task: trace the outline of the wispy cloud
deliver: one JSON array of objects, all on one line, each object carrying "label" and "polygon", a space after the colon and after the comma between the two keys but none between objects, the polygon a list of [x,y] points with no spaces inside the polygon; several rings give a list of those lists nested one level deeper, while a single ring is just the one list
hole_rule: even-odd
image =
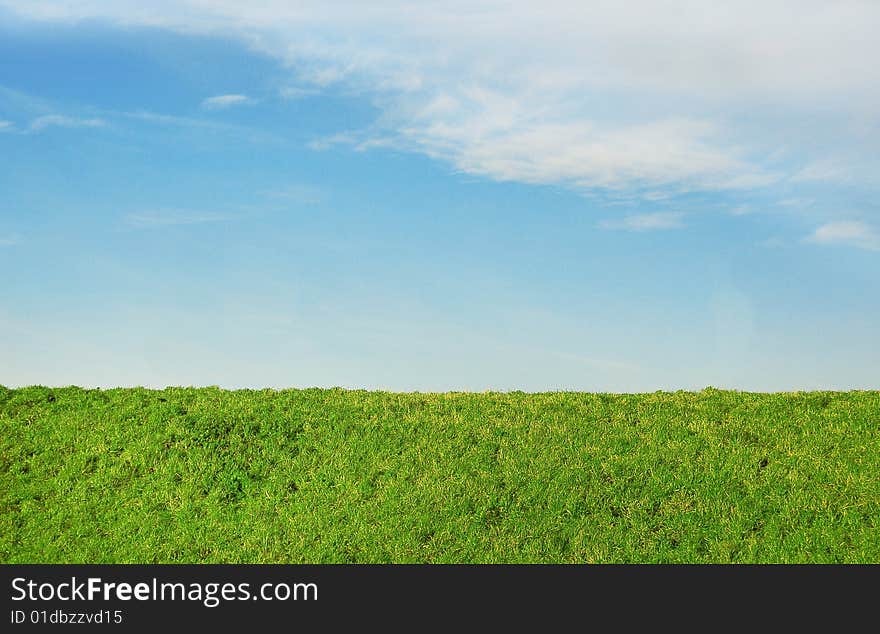
[{"label": "wispy cloud", "polygon": [[9,234],[5,235],[0,235],[0,247],[14,246],[21,243],[22,239],[20,235],[16,234]]},{"label": "wispy cloud", "polygon": [[78,118],[64,115],[54,114],[37,117],[30,123],[29,130],[33,132],[38,132],[46,129],[50,127],[77,128],[96,128],[105,126],[107,122],[99,118]]},{"label": "wispy cloud", "polygon": [[754,208],[750,205],[746,204],[740,204],[728,209],[728,213],[735,216],[744,216],[750,214],[754,212]]},{"label": "wispy cloud", "polygon": [[57,110],[48,100],[19,90],[13,89],[4,85],[0,85],[0,108],[4,113],[4,117],[15,117],[21,120],[27,120],[42,115],[51,114]]},{"label": "wispy cloud", "polygon": [[320,94],[320,90],[312,87],[294,86],[286,86],[279,89],[279,94],[283,99],[292,100],[306,98]]},{"label": "wispy cloud", "polygon": [[242,94],[225,94],[210,97],[203,100],[201,104],[202,108],[209,110],[217,110],[229,108],[234,106],[250,104],[254,103],[254,100],[247,96]]},{"label": "wispy cloud", "polygon": [[270,143],[278,140],[277,136],[246,126],[238,125],[220,121],[159,113],[144,110],[128,111],[122,111],[106,110],[99,113],[110,118],[121,118],[158,126],[166,126],[225,133],[239,137],[255,143]]},{"label": "wispy cloud", "polygon": [[137,111],[113,112],[114,115],[160,125],[167,125],[191,127],[199,127],[213,129],[228,128],[227,124],[195,118],[172,115],[142,110]]},{"label": "wispy cloud", "polygon": [[219,222],[230,219],[229,215],[207,212],[198,212],[186,210],[168,209],[160,209],[127,214],[123,219],[125,226],[131,229],[145,229]]},{"label": "wispy cloud", "polygon": [[788,246],[787,241],[779,237],[772,237],[761,240],[757,244],[757,246],[768,249],[780,249]]},{"label": "wispy cloud", "polygon": [[848,166],[839,161],[824,159],[819,159],[811,162],[797,171],[790,177],[790,181],[796,183],[848,183],[852,181],[854,174],[851,166]]},{"label": "wispy cloud", "polygon": [[260,192],[263,196],[280,202],[307,205],[319,203],[323,200],[323,193],[321,189],[312,185],[302,184],[290,184],[279,188]]},{"label": "wispy cloud", "polygon": [[816,202],[810,198],[790,198],[777,201],[776,205],[783,207],[806,208],[811,206]]},{"label": "wispy cloud", "polygon": [[359,135],[353,132],[340,132],[330,135],[315,139],[307,143],[307,148],[317,151],[322,151],[331,149],[337,146],[355,146],[362,142],[359,138]]},{"label": "wispy cloud", "polygon": [[819,226],[807,239],[808,242],[820,244],[833,244],[844,245],[869,250],[880,250],[880,232],[872,226],[860,221],[836,221]]},{"label": "wispy cloud", "polygon": [[[291,68],[291,83],[304,89],[334,85],[369,98],[381,114],[353,147],[360,150],[391,146],[444,160],[460,172],[501,180],[564,185],[580,190],[678,193],[713,190],[753,191],[778,184],[851,181],[880,183],[876,169],[848,169],[865,161],[880,140],[876,116],[880,82],[871,61],[879,55],[873,26],[880,20],[880,3],[855,0],[825,3],[796,0],[701,0],[577,3],[569,0],[412,3],[394,0],[374,6],[349,1],[331,6],[317,0],[267,0],[257,3],[181,1],[156,10],[136,0],[89,2],[0,0],[10,10],[36,19],[73,21],[95,17],[126,26],[138,25],[236,37]],[[246,95],[228,94],[207,98],[205,108],[229,107],[249,101]],[[791,15],[798,15],[797,29],[791,28]],[[857,130],[853,120],[868,122]],[[817,127],[816,112],[825,117]]]},{"label": "wispy cloud", "polygon": [[0,133],[5,132],[36,133],[53,126],[73,128],[94,128],[108,126],[121,120],[127,120],[163,126],[173,126],[242,133],[256,137],[257,131],[245,127],[207,118],[189,117],[143,110],[120,110],[91,108],[87,116],[59,113],[65,110],[65,104],[51,101],[5,87],[0,84],[0,111],[19,112],[22,120],[31,122],[21,129],[12,121],[0,120]]},{"label": "wispy cloud", "polygon": [[599,222],[599,227],[605,229],[632,231],[640,232],[645,231],[681,228],[684,226],[683,219],[685,214],[681,212],[656,212],[645,214],[629,215],[619,219],[610,219]]},{"label": "wispy cloud", "polygon": [[534,184],[565,184],[577,189],[653,189],[666,186],[690,189],[749,189],[771,184],[777,177],[752,166],[734,150],[719,145],[720,129],[709,121],[677,118],[634,124],[603,124],[593,121],[572,121],[553,123],[529,121],[531,108],[524,105],[511,106],[520,112],[508,114],[514,119],[506,123],[493,106],[479,105],[475,114],[462,118],[458,114],[433,121],[429,125],[406,127],[394,138],[396,146],[417,150],[448,161],[461,171],[505,181],[516,181]]}]

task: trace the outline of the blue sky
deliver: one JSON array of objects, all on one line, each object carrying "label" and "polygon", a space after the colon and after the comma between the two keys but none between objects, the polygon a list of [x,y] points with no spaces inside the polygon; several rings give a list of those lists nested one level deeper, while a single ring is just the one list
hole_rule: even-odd
[{"label": "blue sky", "polygon": [[0,384],[89,385],[343,386],[405,390],[489,389],[638,391],[713,386],[757,390],[877,388],[880,365],[880,75],[875,34],[880,8],[873,2],[684,2],[621,8],[615,3],[384,3],[365,10],[360,3],[211,2],[0,2]]}]

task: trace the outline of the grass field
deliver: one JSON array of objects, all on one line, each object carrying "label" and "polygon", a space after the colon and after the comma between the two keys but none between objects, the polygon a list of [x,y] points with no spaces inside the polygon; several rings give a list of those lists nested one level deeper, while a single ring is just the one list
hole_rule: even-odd
[{"label": "grass field", "polygon": [[405,394],[344,390],[226,391],[215,388],[94,390],[35,387],[12,390],[0,387],[0,561],[9,562],[880,562],[880,392],[757,394],[717,391],[614,395],[578,393],[493,393]]}]

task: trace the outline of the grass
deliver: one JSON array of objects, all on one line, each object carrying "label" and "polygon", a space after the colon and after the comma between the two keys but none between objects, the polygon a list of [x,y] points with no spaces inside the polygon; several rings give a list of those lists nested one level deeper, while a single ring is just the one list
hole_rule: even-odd
[{"label": "grass", "polygon": [[26,562],[880,562],[880,392],[755,394],[714,390],[626,395],[575,393],[491,393],[405,394],[343,390],[225,391],[217,388],[148,390],[32,387],[12,390],[0,387],[0,562]]}]

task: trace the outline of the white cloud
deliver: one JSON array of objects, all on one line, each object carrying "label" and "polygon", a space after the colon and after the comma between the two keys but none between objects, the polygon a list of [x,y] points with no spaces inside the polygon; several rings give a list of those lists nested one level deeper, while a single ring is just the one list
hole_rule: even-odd
[{"label": "white cloud", "polygon": [[797,170],[788,178],[788,182],[798,186],[814,187],[819,186],[840,186],[847,188],[863,185],[869,185],[876,189],[880,186],[880,161],[877,156],[876,147],[880,146],[880,116],[873,129],[865,132],[862,140],[853,137],[853,144],[865,143],[867,147],[854,147],[852,155],[833,158],[822,158],[811,161]]},{"label": "white cloud", "polygon": [[600,222],[599,226],[604,229],[610,229],[643,232],[644,231],[680,228],[684,226],[683,221],[684,214],[681,212],[656,212],[647,214],[629,215],[621,219],[605,220]]},{"label": "white cloud", "polygon": [[737,183],[731,175],[758,177],[759,173],[734,151],[727,151],[712,142],[719,131],[706,121],[679,119],[659,120],[648,124],[608,125],[600,126],[591,122],[569,121],[552,122],[527,121],[532,117],[525,108],[519,112],[513,104],[506,117],[498,117],[499,108],[495,105],[481,105],[476,113],[467,117],[434,115],[425,125],[408,125],[399,131],[398,144],[447,160],[463,172],[488,176],[500,180],[542,184],[565,184],[580,188],[650,188],[668,186],[691,188],[720,189],[750,187],[755,181]]},{"label": "white cloud", "polygon": [[0,133],[6,132],[10,132],[14,130],[14,124],[12,121],[4,120],[0,120]]},{"label": "white cloud", "polygon": [[132,229],[144,229],[183,225],[188,225],[218,222],[229,219],[229,216],[215,213],[186,211],[188,210],[162,209],[127,214],[124,218],[125,225]]},{"label": "white cloud", "polygon": [[797,171],[791,176],[790,181],[797,183],[833,183],[840,182],[847,183],[852,181],[852,169],[839,161],[824,159],[820,159],[811,162]]},{"label": "white cloud", "polygon": [[252,99],[245,95],[239,94],[224,94],[210,97],[203,100],[201,104],[203,108],[211,110],[225,109],[233,106],[242,105],[253,103]]},{"label": "white cloud", "polygon": [[94,128],[106,126],[106,123],[103,119],[97,118],[78,118],[62,115],[53,114],[38,117],[30,122],[29,131],[38,132],[50,127],[79,128]]},{"label": "white cloud", "polygon": [[871,226],[861,221],[837,221],[822,225],[816,229],[812,235],[807,238],[809,242],[821,244],[837,244],[851,246],[868,250],[880,250],[880,232]]},{"label": "white cloud", "polygon": [[295,100],[315,96],[320,94],[320,90],[312,87],[292,86],[286,86],[279,89],[279,95],[283,98],[289,100]]},{"label": "white cloud", "polygon": [[310,149],[320,151],[328,150],[336,146],[343,145],[358,145],[358,137],[355,133],[345,132],[341,132],[328,136],[310,141],[306,146]]},{"label": "white cloud", "polygon": [[[490,0],[366,3],[344,0],[334,2],[270,0],[247,4],[231,0],[142,3],[134,0],[44,1],[0,0],[0,5],[33,19],[73,21],[96,18],[122,25],[142,25],[234,37],[290,66],[293,81],[304,90],[332,85],[371,98],[381,113],[373,128],[359,133],[356,149],[390,145],[446,160],[460,171],[496,179],[642,192],[762,188],[782,181],[805,182],[844,174],[818,165],[832,143],[843,161],[852,145],[861,145],[860,161],[880,136],[880,72],[876,25],[880,20],[880,3],[862,0],[738,0],[672,0],[660,2]],[[218,107],[242,103],[243,95],[219,95]],[[876,172],[865,168],[859,177],[877,182]],[[816,126],[816,112],[833,114]],[[858,134],[852,127],[855,119],[863,123]],[[790,122],[782,131],[779,120]]]}]

